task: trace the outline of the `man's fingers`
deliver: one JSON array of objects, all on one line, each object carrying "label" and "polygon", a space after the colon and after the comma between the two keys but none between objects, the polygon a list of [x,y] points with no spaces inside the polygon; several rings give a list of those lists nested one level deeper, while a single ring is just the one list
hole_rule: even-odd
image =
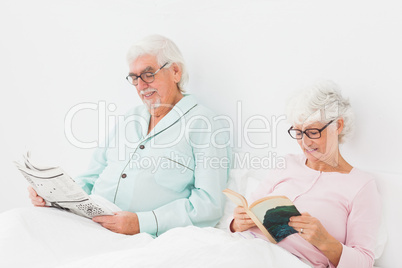
[{"label": "man's fingers", "polygon": [[115,224],[113,223],[100,223],[103,227],[109,229],[110,230],[114,230],[115,226]]},{"label": "man's fingers", "polygon": [[31,203],[35,206],[45,206],[46,203],[43,198],[39,196],[35,190],[34,190],[32,186],[28,186],[29,199],[30,198],[31,199]]},{"label": "man's fingers", "polygon": [[31,202],[34,206],[41,207],[45,206],[46,204],[44,200],[43,199],[39,199],[37,200],[31,200]]},{"label": "man's fingers", "polygon": [[31,195],[35,192],[36,193],[32,187],[33,186],[28,186],[27,189],[30,195]]},{"label": "man's fingers", "polygon": [[29,197],[34,198],[38,196],[36,192],[32,187],[33,186],[28,186],[28,189]]},{"label": "man's fingers", "polygon": [[32,198],[32,202],[39,204],[43,204],[42,203],[44,204],[45,202],[43,198],[39,196],[34,197]]},{"label": "man's fingers", "polygon": [[111,224],[113,223],[114,225],[114,221],[113,217],[115,216],[97,216],[92,218],[92,220],[95,222],[103,224]]},{"label": "man's fingers", "polygon": [[92,219],[94,222],[101,223],[101,224],[104,223],[104,217],[102,216],[96,216],[98,217],[93,217]]}]

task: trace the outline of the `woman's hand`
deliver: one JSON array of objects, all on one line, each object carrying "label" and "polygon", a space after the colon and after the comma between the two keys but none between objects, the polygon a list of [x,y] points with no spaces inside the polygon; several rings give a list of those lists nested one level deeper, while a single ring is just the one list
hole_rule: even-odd
[{"label": "woman's hand", "polygon": [[233,232],[241,232],[249,229],[250,228],[255,226],[255,225],[254,221],[250,218],[243,207],[239,206],[235,208],[233,218],[234,216],[234,218],[230,225],[230,230]]},{"label": "woman's hand", "polygon": [[44,207],[46,203],[45,202],[43,198],[39,196],[35,190],[34,190],[32,186],[28,186],[29,197],[31,200],[31,202],[34,206],[39,207]]},{"label": "woman's hand", "polygon": [[336,266],[339,262],[342,252],[343,247],[341,243],[328,233],[327,231],[321,223],[317,218],[313,217],[308,213],[302,213],[302,216],[295,216],[290,218],[289,225],[299,232],[300,236],[310,243],[316,247]]}]

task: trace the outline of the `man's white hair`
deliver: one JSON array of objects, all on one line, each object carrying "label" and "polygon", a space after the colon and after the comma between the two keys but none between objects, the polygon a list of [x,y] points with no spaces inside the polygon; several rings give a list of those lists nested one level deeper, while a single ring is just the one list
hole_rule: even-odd
[{"label": "man's white hair", "polygon": [[133,62],[139,57],[145,55],[151,55],[156,56],[158,64],[161,66],[167,62],[170,63],[165,67],[170,67],[174,62],[178,65],[182,72],[181,79],[177,84],[180,91],[184,93],[184,86],[188,80],[188,74],[184,59],[178,47],[169,39],[163,36],[159,35],[150,35],[141,40],[138,41],[132,45],[127,54],[127,61],[129,65]]},{"label": "man's white hair", "polygon": [[321,81],[303,90],[291,98],[288,102],[286,110],[288,123],[301,125],[307,122],[316,122],[318,121],[324,123],[341,118],[344,120],[344,127],[338,138],[340,143],[343,143],[347,137],[351,136],[353,132],[354,120],[354,115],[349,100],[345,98],[341,95],[341,91],[338,85],[331,81]]}]

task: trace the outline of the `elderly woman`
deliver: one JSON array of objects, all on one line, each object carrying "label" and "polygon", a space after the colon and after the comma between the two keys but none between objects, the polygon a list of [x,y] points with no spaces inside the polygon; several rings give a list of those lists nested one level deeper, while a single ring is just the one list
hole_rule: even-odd
[{"label": "elderly woman", "polygon": [[[302,215],[291,217],[288,224],[298,232],[280,241],[278,245],[315,267],[372,267],[374,262],[374,251],[376,236],[379,228],[380,210],[380,200],[375,181],[372,176],[350,165],[341,155],[338,143],[342,143],[346,135],[350,133],[353,123],[350,103],[342,96],[337,86],[331,82],[323,82],[305,90],[290,100],[288,107],[288,118],[292,125],[288,131],[289,135],[298,142],[303,154],[299,155],[287,155],[286,160],[286,168],[271,171],[269,179],[264,180],[253,196],[255,200],[265,196],[284,195],[291,199]],[[250,232],[261,233],[242,207],[237,207],[234,212],[234,216],[230,226],[232,232],[246,231]]]}]

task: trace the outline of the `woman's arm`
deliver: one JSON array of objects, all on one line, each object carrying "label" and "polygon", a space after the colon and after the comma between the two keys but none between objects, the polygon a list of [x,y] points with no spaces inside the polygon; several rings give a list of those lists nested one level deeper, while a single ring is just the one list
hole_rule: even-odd
[{"label": "woman's arm", "polygon": [[298,231],[301,237],[302,237],[307,241],[318,248],[328,259],[335,267],[337,267],[342,254],[343,247],[341,243],[332,236],[331,236],[318,219],[313,217],[307,213],[302,213],[302,215],[300,216],[291,217],[290,220],[289,225]]},{"label": "woman's arm", "polygon": [[302,237],[315,246],[328,258],[332,265],[331,267],[372,267],[374,263],[374,252],[376,240],[376,236],[378,231],[381,217],[380,199],[374,179],[365,185],[357,194],[352,201],[350,205],[350,211],[346,225],[346,236],[345,243],[341,243],[331,236],[318,220],[307,213],[303,213],[302,216],[294,217],[290,219],[289,225],[295,228],[299,232]]}]

